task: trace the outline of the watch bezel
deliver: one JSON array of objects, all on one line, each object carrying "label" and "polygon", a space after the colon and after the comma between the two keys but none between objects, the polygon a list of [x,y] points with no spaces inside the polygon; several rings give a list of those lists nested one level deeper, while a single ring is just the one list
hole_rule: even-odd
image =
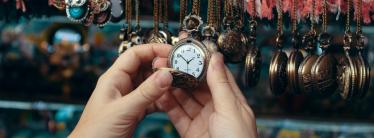
[{"label": "watch bezel", "polygon": [[199,48],[203,51],[202,56],[202,57],[204,61],[203,70],[200,76],[196,78],[199,82],[201,82],[205,80],[207,71],[207,68],[209,64],[210,57],[211,57],[210,53],[203,43],[193,38],[189,37],[188,37],[181,40],[173,46],[173,47],[168,56],[168,67],[172,68],[174,69],[172,65],[172,60],[174,56],[175,51],[180,47],[189,43],[191,43],[193,44]]}]

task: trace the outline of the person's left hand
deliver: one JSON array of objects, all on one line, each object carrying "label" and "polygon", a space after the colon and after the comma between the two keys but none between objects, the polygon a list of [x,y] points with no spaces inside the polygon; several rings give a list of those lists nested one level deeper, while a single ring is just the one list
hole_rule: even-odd
[{"label": "person's left hand", "polygon": [[171,86],[172,80],[172,75],[167,71],[158,71],[152,74],[152,63],[155,58],[158,57],[162,63],[153,63],[163,65],[171,48],[171,45],[159,44],[147,44],[134,47],[129,49],[120,56],[115,62],[99,79],[96,87],[89,100],[77,125],[69,137],[131,137],[138,122],[147,114],[156,110],[155,101],[161,97]]}]

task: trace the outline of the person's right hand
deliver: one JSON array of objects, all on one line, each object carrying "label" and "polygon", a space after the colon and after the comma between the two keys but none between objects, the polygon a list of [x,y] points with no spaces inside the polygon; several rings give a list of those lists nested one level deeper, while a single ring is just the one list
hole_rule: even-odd
[{"label": "person's right hand", "polygon": [[248,105],[243,95],[237,85],[232,75],[226,66],[224,65],[223,56],[216,52],[211,58],[207,73],[207,85],[201,87],[191,92],[179,89],[172,90],[161,97],[157,103],[157,107],[167,113],[172,123],[173,123],[181,137],[215,137],[250,138],[257,137],[257,133],[254,113]]}]

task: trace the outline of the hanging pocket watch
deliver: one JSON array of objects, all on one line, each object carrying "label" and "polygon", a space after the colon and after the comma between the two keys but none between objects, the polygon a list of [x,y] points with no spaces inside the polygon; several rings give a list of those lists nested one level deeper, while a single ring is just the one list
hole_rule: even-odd
[{"label": "hanging pocket watch", "polygon": [[344,44],[343,46],[344,52],[344,56],[341,56],[338,60],[338,77],[339,75],[338,82],[338,88],[343,99],[349,100],[356,96],[357,94],[358,84],[358,76],[357,78],[358,73],[355,61],[351,58],[351,54],[353,46],[352,45],[353,43],[352,34],[350,30],[350,10],[351,0],[348,0],[347,5],[347,15],[345,28],[344,41],[343,39]]},{"label": "hanging pocket watch", "polygon": [[219,51],[223,54],[225,58],[228,62],[235,63],[242,62],[245,57],[247,52],[247,48],[246,46],[248,41],[244,34],[240,32],[240,28],[234,27],[235,25],[235,19],[230,17],[225,17],[224,21],[225,27],[226,25],[226,30],[220,34],[220,35],[217,42]]},{"label": "hanging pocket watch", "polygon": [[318,57],[319,56],[315,55],[316,50],[317,38],[317,33],[315,29],[315,23],[316,23],[315,19],[316,19],[315,15],[316,0],[312,0],[311,24],[310,31],[303,35],[302,39],[302,43],[305,47],[304,48],[308,53],[308,54],[301,63],[298,69],[298,84],[300,92],[311,95],[314,95],[316,90],[315,85],[315,83],[312,77],[311,71],[314,64]]},{"label": "hanging pocket watch", "polygon": [[370,67],[366,60],[365,59],[362,54],[365,45],[364,42],[365,37],[362,35],[361,31],[356,31],[359,33],[356,33],[356,43],[357,41],[356,47],[358,51],[359,63],[360,65],[361,63],[360,70],[359,68],[361,78],[360,83],[358,95],[358,98],[364,98],[368,90],[370,83]]},{"label": "hanging pocket watch", "polygon": [[338,61],[338,76],[339,74],[338,82],[339,86],[338,88],[343,99],[345,99],[349,100],[354,97],[355,93],[357,89],[357,74],[356,65],[354,61],[350,56],[352,41],[352,34],[348,31],[347,31],[344,36],[344,47],[343,45],[344,51],[344,55],[339,58]]},{"label": "hanging pocket watch", "polygon": [[253,87],[257,85],[258,84],[261,72],[262,59],[260,50],[256,45],[256,30],[257,22],[253,20],[254,21],[250,21],[249,26],[248,47],[248,51],[245,60],[245,69],[244,73],[245,79],[245,84],[249,87]]},{"label": "hanging pocket watch", "polygon": [[287,72],[288,84],[289,90],[295,94],[299,94],[300,90],[299,91],[298,80],[298,70],[301,63],[304,59],[304,57],[299,48],[300,48],[301,43],[300,42],[300,36],[297,30],[296,8],[297,2],[296,0],[293,0],[291,18],[291,24],[292,24],[291,28],[292,38],[291,36],[292,49],[291,53],[290,53],[287,65]]},{"label": "hanging pocket watch", "polygon": [[283,34],[278,33],[276,39],[276,45],[277,49],[273,54],[270,64],[269,71],[269,76],[270,88],[274,95],[280,95],[284,93],[286,89],[287,85],[287,64],[288,58],[285,52],[282,51],[283,44],[284,40],[284,38]]},{"label": "hanging pocket watch", "polygon": [[356,26],[356,43],[355,48],[356,52],[355,54],[356,58],[356,62],[358,77],[358,89],[357,94],[355,94],[357,98],[364,98],[368,90],[370,82],[370,67],[365,59],[362,54],[365,48],[365,39],[367,39],[362,33],[361,25],[362,17],[362,0],[356,0],[357,8],[358,8],[356,12],[357,13],[356,20],[357,25]]},{"label": "hanging pocket watch", "polygon": [[282,4],[281,0],[277,0],[277,15],[278,13],[277,22],[277,32],[275,42],[276,42],[275,46],[276,50],[273,54],[270,64],[269,71],[269,76],[270,88],[273,94],[276,95],[280,95],[284,93],[288,84],[287,79],[288,81],[287,74],[287,64],[288,58],[285,52],[282,51],[283,46],[284,42],[283,25],[283,19],[282,8]]},{"label": "hanging pocket watch", "polygon": [[333,94],[333,93],[337,88],[337,61],[333,55],[329,52],[329,48],[331,43],[332,38],[327,32],[327,4],[326,0],[324,0],[323,9],[323,31],[324,32],[319,35],[319,41],[320,47],[323,51],[322,53],[317,59],[312,67],[311,71],[311,75],[315,85],[316,90],[318,91],[320,95],[325,96],[329,96]]}]

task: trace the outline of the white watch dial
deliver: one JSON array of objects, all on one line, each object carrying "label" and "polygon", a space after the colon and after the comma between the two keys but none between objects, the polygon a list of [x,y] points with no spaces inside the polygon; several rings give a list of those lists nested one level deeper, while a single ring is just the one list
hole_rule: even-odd
[{"label": "white watch dial", "polygon": [[192,75],[197,78],[201,76],[203,72],[204,66],[204,54],[203,50],[199,47],[192,43],[188,43],[178,47],[174,52],[171,61],[172,62],[171,64],[172,68],[176,69],[189,74]]}]

